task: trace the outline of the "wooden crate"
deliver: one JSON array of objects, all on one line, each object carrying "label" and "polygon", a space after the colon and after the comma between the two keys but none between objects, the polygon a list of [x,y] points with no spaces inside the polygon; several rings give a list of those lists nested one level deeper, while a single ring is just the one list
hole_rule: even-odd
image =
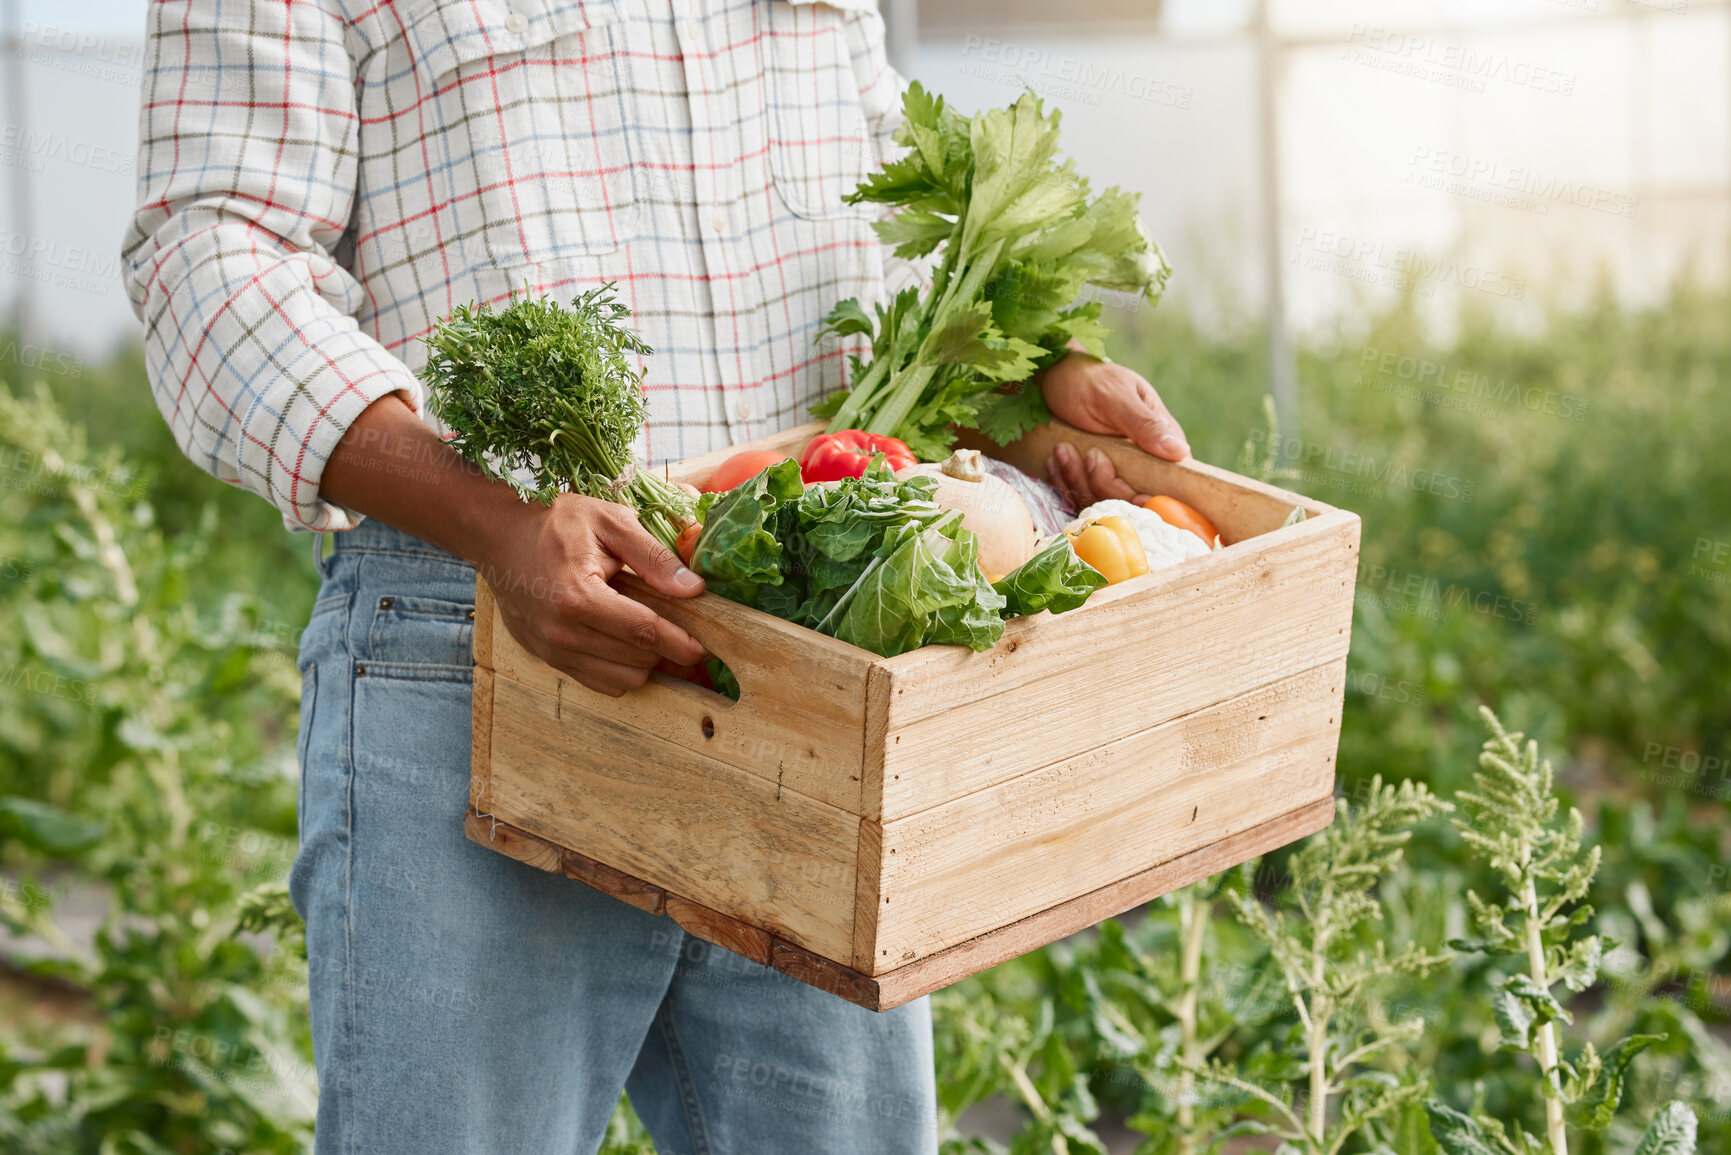
[{"label": "wooden crate", "polygon": [[[1360,528],[1358,516],[1199,462],[1165,463],[1118,439],[1047,427],[994,454],[1039,476],[1055,441],[1104,450],[1131,485],[1197,505],[1233,545],[1098,592],[1077,611],[1011,620],[991,651],[937,645],[887,659],[711,594],[673,600],[626,576],[624,590],[687,630],[733,669],[742,690],[739,702],[662,675],[618,699],[592,692],[524,651],[504,628],[485,583],[477,585],[471,838],[539,868],[564,874],[674,921],[693,934],[874,1010],[886,1010],[1322,828],[1330,822]],[[700,482],[734,449],[673,466],[673,479]],[[751,444],[795,453],[820,426],[813,424]],[[1282,526],[1295,505],[1308,520]]]}]

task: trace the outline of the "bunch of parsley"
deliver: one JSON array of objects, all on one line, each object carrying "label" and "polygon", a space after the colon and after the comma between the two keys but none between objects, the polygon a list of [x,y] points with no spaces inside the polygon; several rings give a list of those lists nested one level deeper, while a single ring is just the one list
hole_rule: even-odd
[{"label": "bunch of parsley", "polygon": [[641,372],[634,368],[627,354],[647,355],[653,350],[622,322],[629,314],[608,283],[578,295],[567,309],[556,302],[523,297],[496,311],[486,306],[460,306],[426,338],[430,357],[419,375],[430,390],[432,412],[454,433],[449,443],[468,461],[513,485],[524,499],[550,504],[557,493],[572,492],[633,506],[647,531],[672,549],[682,527],[693,520],[695,499],[656,474],[637,467],[632,448],[645,419],[646,405],[641,389]]},{"label": "bunch of parsley", "polygon": [[853,360],[852,389],[825,400],[813,412],[832,419],[829,429],[859,428],[900,437],[924,460],[943,458],[953,441],[950,425],[977,427],[1001,444],[1050,419],[1039,389],[1028,379],[1061,356],[1072,338],[1095,355],[1104,355],[1100,303],[1077,300],[1085,284],[1157,301],[1171,272],[1158,247],[1142,229],[1136,215],[1137,197],[1112,188],[1094,197],[1071,161],[1057,161],[1059,112],[1045,113],[1040,100],[1027,92],[1009,107],[965,118],[915,82],[903,96],[904,119],[895,139],[909,150],[861,184],[846,200],[900,208],[875,227],[897,256],[915,258],[943,250],[928,291],[905,290],[870,316],[855,298],[840,303],[826,321],[825,333],[871,336],[870,361]]}]

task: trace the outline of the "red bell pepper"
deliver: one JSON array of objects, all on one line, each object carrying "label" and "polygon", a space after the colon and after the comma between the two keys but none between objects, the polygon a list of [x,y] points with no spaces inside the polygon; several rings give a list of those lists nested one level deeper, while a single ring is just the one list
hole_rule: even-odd
[{"label": "red bell pepper", "polygon": [[862,476],[875,453],[883,453],[889,468],[893,471],[916,465],[916,460],[906,443],[894,437],[872,434],[862,430],[844,430],[833,433],[819,434],[809,442],[800,459],[801,478],[807,483],[830,481]]}]

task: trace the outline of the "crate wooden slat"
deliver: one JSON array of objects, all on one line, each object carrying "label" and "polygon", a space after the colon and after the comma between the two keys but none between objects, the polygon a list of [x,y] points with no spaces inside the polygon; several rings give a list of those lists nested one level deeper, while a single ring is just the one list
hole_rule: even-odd
[{"label": "crate wooden slat", "polygon": [[[1356,515],[1196,462],[1160,462],[1122,440],[1046,427],[993,454],[1038,474],[1057,440],[1105,451],[1132,486],[1185,499],[1211,516],[1229,544],[1207,556],[1099,591],[1080,610],[1011,621],[997,646],[981,654],[943,645],[885,659],[712,595],[667,599],[630,576],[620,586],[697,637],[737,673],[739,702],[661,675],[620,699],[594,693],[525,652],[506,630],[484,582],[477,587],[475,730],[469,836],[538,868],[557,871],[675,921],[688,932],[873,1009],[887,1009],[1323,827],[1330,819],[1359,530]],[[672,466],[672,479],[702,482],[730,450]],[[797,451],[818,425],[767,438],[752,447]],[[1282,526],[1294,505],[1307,511],[1304,523]]]}]

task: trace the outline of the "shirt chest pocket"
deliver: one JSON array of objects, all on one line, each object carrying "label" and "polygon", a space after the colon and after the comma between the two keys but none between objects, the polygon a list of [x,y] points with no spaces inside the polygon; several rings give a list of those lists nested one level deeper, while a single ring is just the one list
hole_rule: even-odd
[{"label": "shirt chest pocket", "polygon": [[870,206],[850,206],[842,200],[878,166],[877,148],[864,110],[850,38],[858,40],[863,33],[849,22],[877,18],[871,0],[771,0],[763,60],[766,76],[768,146],[771,177],[781,198],[794,215],[814,219],[873,216]]},{"label": "shirt chest pocket", "polygon": [[428,164],[446,202],[437,209],[454,231],[453,245],[470,264],[510,267],[616,250],[636,235],[639,225],[634,132],[638,112],[617,0],[432,0],[413,17],[405,36],[418,83],[424,156],[404,157],[405,163]]}]

